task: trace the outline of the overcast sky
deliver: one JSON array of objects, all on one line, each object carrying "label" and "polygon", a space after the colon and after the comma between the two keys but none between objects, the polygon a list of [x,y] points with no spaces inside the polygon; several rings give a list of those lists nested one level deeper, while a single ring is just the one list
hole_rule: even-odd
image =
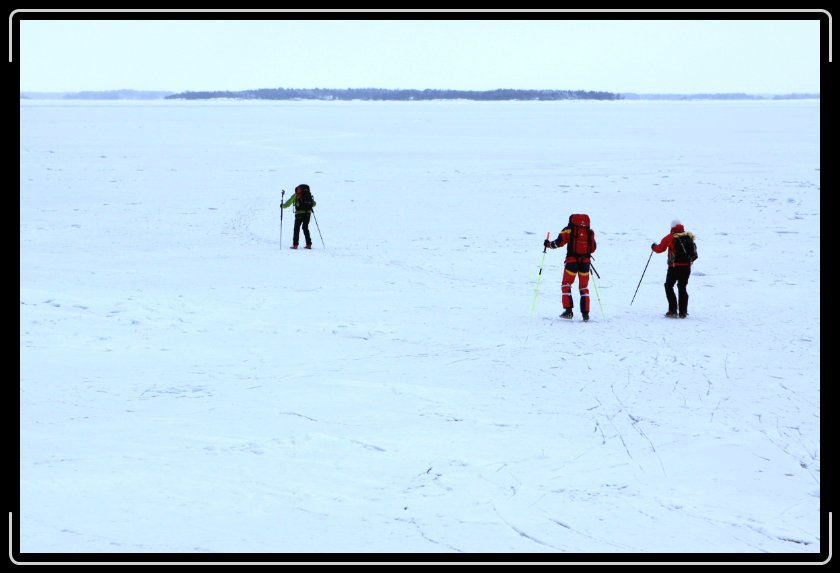
[{"label": "overcast sky", "polygon": [[265,88],[381,88],[486,90],[499,88],[587,90],[646,93],[743,93],[760,94],[819,93],[821,60],[819,12],[811,12],[812,19],[766,19],[767,14],[757,13],[754,20],[700,20],[701,14],[679,15],[673,20],[631,20],[617,13],[591,20],[570,19],[562,13],[531,13],[533,20],[505,19],[499,14],[476,13],[472,19],[447,20],[439,15],[423,21],[421,13],[404,20],[385,20],[387,14],[343,13],[326,14],[319,20],[299,20],[291,13],[254,14],[255,20],[142,20],[143,14],[125,13],[112,20],[60,20],[27,19],[27,12],[20,12],[19,49],[20,90],[48,92],[125,89],[179,91],[238,90]]}]

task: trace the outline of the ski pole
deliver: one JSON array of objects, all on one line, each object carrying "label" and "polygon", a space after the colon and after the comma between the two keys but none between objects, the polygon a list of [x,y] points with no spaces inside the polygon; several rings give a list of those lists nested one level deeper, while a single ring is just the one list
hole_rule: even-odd
[{"label": "ski pole", "polygon": [[652,256],[653,252],[653,250],[651,250],[651,254],[650,255],[647,263],[641,277],[635,293],[634,292],[633,298],[631,301],[631,306],[632,304],[643,278]]},{"label": "ski pole", "polygon": [[324,241],[317,221],[317,217],[315,216],[314,207],[312,210],[312,214],[316,224],[316,229],[317,227],[319,235],[321,238],[323,246],[324,244],[324,249],[326,249]]},{"label": "ski pole", "polygon": [[[547,250],[547,246],[544,246],[544,249],[539,271],[534,298],[532,305],[531,314],[529,320],[532,320],[535,307],[540,280],[545,256]],[[546,240],[548,240],[550,236],[550,230],[547,234]]]},{"label": "ski pole", "polygon": [[282,248],[283,225],[283,214],[284,208],[283,210],[284,198],[285,190],[281,190],[281,203],[280,207],[281,211],[281,215],[280,236],[280,247]]},{"label": "ski pole", "polygon": [[[596,298],[598,299],[599,304],[604,320],[606,320],[606,318],[601,301],[598,290],[597,285],[597,281],[596,283],[595,278],[593,275],[592,279],[596,294]],[[594,274],[600,278],[600,275],[595,271],[594,266],[590,266],[594,272]]]}]

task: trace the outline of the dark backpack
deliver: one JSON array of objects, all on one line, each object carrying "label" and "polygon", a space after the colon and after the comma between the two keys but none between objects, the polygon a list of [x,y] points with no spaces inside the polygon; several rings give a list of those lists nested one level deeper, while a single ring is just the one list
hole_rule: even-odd
[{"label": "dark backpack", "polygon": [[687,232],[675,234],[673,243],[674,263],[691,264],[698,258],[696,244],[693,237],[694,236]]},{"label": "dark backpack", "polygon": [[300,184],[297,188],[300,192],[296,204],[296,210],[305,211],[311,211],[314,205],[314,200],[309,187],[307,184]]},{"label": "dark backpack", "polygon": [[582,214],[577,214],[570,217],[569,225],[570,231],[567,254],[577,256],[584,256],[589,255],[593,252],[592,237],[592,232],[589,226],[590,220],[588,215]]}]

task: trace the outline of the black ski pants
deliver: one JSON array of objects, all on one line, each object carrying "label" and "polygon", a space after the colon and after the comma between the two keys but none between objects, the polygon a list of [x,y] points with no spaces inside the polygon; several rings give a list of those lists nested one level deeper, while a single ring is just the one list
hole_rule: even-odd
[{"label": "black ski pants", "polygon": [[[673,266],[668,268],[666,279],[664,285],[670,313],[678,312],[681,315],[687,315],[687,308],[689,297],[687,290],[687,285],[691,271],[691,266]],[[679,297],[675,296],[674,287],[676,283]]]},{"label": "black ski pants", "polygon": [[293,245],[298,246],[299,242],[301,226],[303,228],[304,236],[306,241],[306,245],[311,245],[312,243],[309,228],[309,223],[311,216],[311,212],[304,213],[295,213],[295,219],[293,237]]}]

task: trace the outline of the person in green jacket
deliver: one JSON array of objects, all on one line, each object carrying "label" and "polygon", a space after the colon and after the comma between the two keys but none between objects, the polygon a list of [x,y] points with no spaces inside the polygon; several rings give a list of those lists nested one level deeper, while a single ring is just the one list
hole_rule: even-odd
[{"label": "person in green jacket", "polygon": [[293,236],[293,243],[290,249],[298,249],[299,243],[300,231],[302,226],[306,243],[304,248],[309,249],[313,248],[309,228],[309,223],[313,208],[317,206],[308,184],[300,184],[295,189],[295,194],[281,206],[284,209],[294,205],[295,211],[295,220]]}]

